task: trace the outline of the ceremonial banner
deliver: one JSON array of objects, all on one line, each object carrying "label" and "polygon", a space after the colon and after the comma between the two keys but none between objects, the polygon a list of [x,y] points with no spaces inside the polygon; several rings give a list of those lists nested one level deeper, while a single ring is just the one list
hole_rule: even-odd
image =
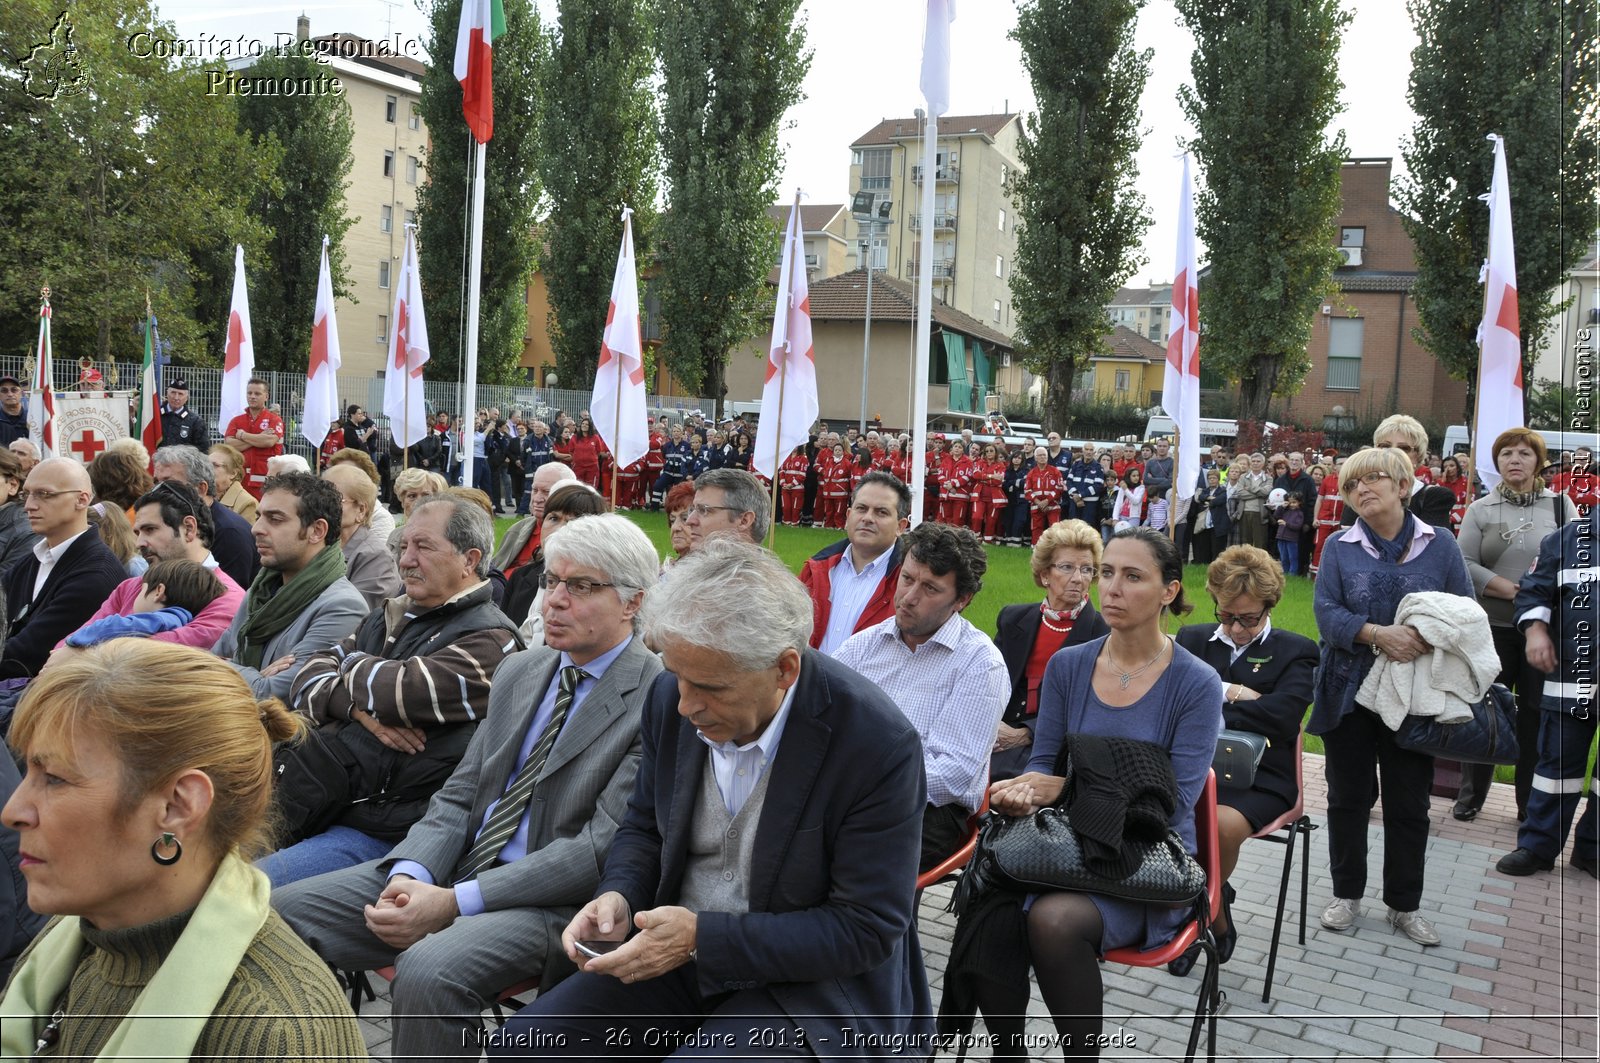
[{"label": "ceremonial banner", "polygon": [[1508,429],[1525,425],[1524,396],[1518,300],[1510,198],[1503,136],[1489,135],[1494,144],[1494,171],[1488,200],[1490,225],[1488,254],[1479,278],[1485,286],[1484,314],[1477,335],[1480,350],[1472,440],[1474,467],[1486,488],[1492,491],[1501,478],[1490,450],[1496,438]]},{"label": "ceremonial banner", "polygon": [[631,208],[623,207],[623,234],[591,400],[591,412],[594,426],[621,469],[643,458],[648,450],[649,420],[646,412],[647,398],[643,365],[636,269],[631,228]]},{"label": "ceremonial banner", "polygon": [[127,437],[130,401],[136,393],[128,391],[90,393],[55,392],[55,429],[59,455],[87,464],[104,451],[111,442]]}]

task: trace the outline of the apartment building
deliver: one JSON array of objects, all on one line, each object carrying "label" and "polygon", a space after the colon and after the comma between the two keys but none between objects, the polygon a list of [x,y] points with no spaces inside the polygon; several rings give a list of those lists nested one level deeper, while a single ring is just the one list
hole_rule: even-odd
[{"label": "apartment building", "polygon": [[[805,261],[809,278],[813,281],[843,273],[855,266],[855,248],[848,240],[849,210],[845,204],[802,204],[799,210]],[[766,210],[781,234],[787,231],[792,204],[777,204]]]},{"label": "apartment building", "polygon": [[1156,343],[1164,345],[1171,331],[1171,283],[1151,280],[1145,287],[1122,287],[1106,309],[1111,326],[1121,326]]},{"label": "apartment building", "polygon": [[[934,298],[1010,338],[1016,330],[1009,283],[1015,255],[1015,209],[1005,190],[1006,181],[1018,166],[1020,116],[1008,114],[939,117],[935,167],[931,174],[923,174],[922,123],[913,117],[885,119],[851,143],[850,192],[875,191],[893,202],[888,226],[879,226],[872,242],[872,265],[892,277],[915,284],[918,276],[921,231],[925,223],[932,227],[934,247],[931,263]],[[930,179],[936,184],[933,217],[924,219],[920,211],[923,182]],[[859,258],[860,224],[850,218],[848,237],[850,252]]]}]

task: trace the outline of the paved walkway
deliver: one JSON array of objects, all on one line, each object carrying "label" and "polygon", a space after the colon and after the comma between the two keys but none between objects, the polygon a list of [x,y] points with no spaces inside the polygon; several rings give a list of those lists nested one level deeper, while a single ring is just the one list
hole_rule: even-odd
[{"label": "paved walkway", "polygon": [[[1330,894],[1325,829],[1312,834],[1310,903],[1306,946],[1296,943],[1299,849],[1270,1005],[1259,1000],[1284,850],[1278,844],[1247,843],[1233,879],[1240,941],[1220,980],[1226,998],[1219,1023],[1218,1058],[1249,1060],[1385,1059],[1407,1060],[1597,1060],[1600,998],[1600,883],[1562,862],[1553,873],[1513,880],[1494,871],[1494,860],[1514,847],[1516,823],[1511,787],[1497,784],[1478,820],[1465,825],[1450,818],[1448,800],[1434,798],[1423,910],[1442,933],[1442,946],[1423,950],[1388,926],[1377,886],[1382,834],[1375,814],[1371,832],[1373,881],[1355,929],[1339,935],[1322,929],[1316,918]],[[1164,972],[1106,965],[1106,1034],[1122,1033],[1126,1045],[1103,1052],[1108,1059],[1182,1058],[1200,973],[1179,980]],[[937,1002],[955,918],[942,910],[950,887],[936,887],[925,894],[920,923],[925,959]],[[362,1010],[362,1026],[375,1059],[388,1058],[388,999],[383,995]],[[1306,755],[1306,809],[1318,825],[1324,822],[1325,794],[1321,757]],[[1028,1033],[1037,1045],[1047,1044],[1053,1028],[1036,994]],[[1042,1047],[1036,1058],[1060,1058]],[[988,1053],[980,1047],[970,1055],[981,1061]]]}]

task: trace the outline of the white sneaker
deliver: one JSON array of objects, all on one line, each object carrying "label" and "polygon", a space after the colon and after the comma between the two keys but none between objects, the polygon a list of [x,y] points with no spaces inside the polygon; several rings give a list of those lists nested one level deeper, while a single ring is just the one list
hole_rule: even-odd
[{"label": "white sneaker", "polygon": [[1440,945],[1441,941],[1439,933],[1418,911],[1402,912],[1390,909],[1388,915],[1390,925],[1403,933],[1414,942],[1425,947]]},{"label": "white sneaker", "polygon": [[1324,909],[1321,916],[1322,927],[1336,931],[1345,931],[1350,929],[1360,912],[1360,900],[1336,897]]}]

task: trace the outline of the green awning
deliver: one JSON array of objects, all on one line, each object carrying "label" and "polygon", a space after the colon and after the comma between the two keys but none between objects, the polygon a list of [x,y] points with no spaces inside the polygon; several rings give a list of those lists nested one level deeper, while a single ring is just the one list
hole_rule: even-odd
[{"label": "green awning", "polygon": [[965,338],[959,334],[944,329],[942,333],[948,369],[949,383],[949,410],[961,412],[973,412],[972,390],[967,371],[966,361]]}]

